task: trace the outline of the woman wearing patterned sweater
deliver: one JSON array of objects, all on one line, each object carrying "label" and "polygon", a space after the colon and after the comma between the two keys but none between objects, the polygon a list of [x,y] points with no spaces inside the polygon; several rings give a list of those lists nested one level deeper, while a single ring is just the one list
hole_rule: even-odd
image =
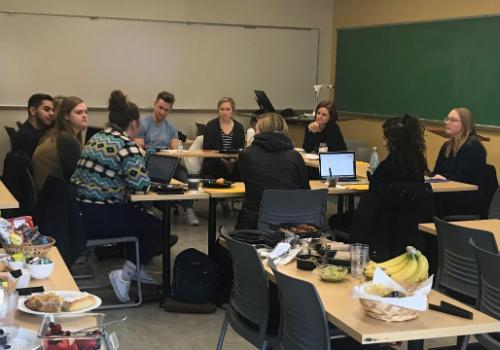
[{"label": "woman wearing patterned sweater", "polygon": [[[131,140],[135,137],[139,129],[139,114],[138,107],[133,103],[129,101],[122,91],[116,90],[111,93],[109,101],[109,123],[106,129],[94,135],[87,143],[78,162],[76,170],[71,179],[72,183],[77,186],[77,195],[83,216],[86,233],[89,239],[94,239],[127,236],[135,236],[139,239],[141,262],[126,261],[122,269],[111,271],[109,277],[117,298],[124,303],[130,300],[128,293],[131,282],[136,272],[136,265],[149,263],[157,250],[157,245],[161,240],[161,223],[157,218],[127,203],[127,194],[139,191],[147,191],[150,185],[150,180],[146,172],[144,159],[137,145]],[[145,283],[153,283],[152,277],[148,277],[141,266],[140,273],[141,281]],[[127,254],[131,258],[135,254]]]}]

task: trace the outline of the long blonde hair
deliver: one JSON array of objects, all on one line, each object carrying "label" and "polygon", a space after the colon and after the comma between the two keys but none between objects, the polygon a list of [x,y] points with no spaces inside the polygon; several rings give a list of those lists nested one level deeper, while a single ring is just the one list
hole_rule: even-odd
[{"label": "long blonde hair", "polygon": [[451,155],[456,156],[462,145],[466,143],[471,137],[477,137],[475,126],[474,119],[472,112],[467,108],[463,107],[462,107],[452,109],[456,111],[460,118],[462,126],[462,130],[460,134],[452,137],[446,144],[445,153],[446,158],[449,158]]},{"label": "long blonde hair", "polygon": [[258,118],[256,126],[256,130],[259,130],[259,132],[279,132],[288,135],[288,127],[286,122],[284,118],[280,115],[276,113],[264,113]]}]

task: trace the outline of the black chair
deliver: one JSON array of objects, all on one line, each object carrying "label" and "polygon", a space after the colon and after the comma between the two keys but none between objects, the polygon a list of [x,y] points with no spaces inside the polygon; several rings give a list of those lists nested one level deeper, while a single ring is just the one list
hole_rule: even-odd
[{"label": "black chair", "polygon": [[227,236],[224,236],[228,247],[232,256],[232,262],[234,277],[232,291],[217,345],[218,350],[222,348],[223,343],[228,324],[229,323],[238,334],[255,346],[261,349],[274,348],[278,341],[276,332],[270,332],[270,291],[267,278],[259,256],[257,252],[253,246],[234,240]]},{"label": "black chair", "polygon": [[199,136],[204,135],[206,127],[206,125],[204,124],[195,122],[196,130],[197,130],[196,135],[197,136]]},{"label": "black chair", "polygon": [[257,227],[258,230],[265,231],[269,229],[271,225],[278,225],[286,223],[305,223],[323,227],[324,219],[326,208],[326,201],[328,193],[327,189],[319,190],[268,190],[264,191],[259,212]]},{"label": "black chair", "polygon": [[19,130],[22,126],[22,122],[18,121],[16,121],[16,124]]},{"label": "black chair", "polygon": [[279,288],[280,304],[282,312],[282,317],[280,331],[280,341],[282,349],[291,350],[330,350],[331,348],[329,328],[325,310],[316,289],[311,283],[288,276],[278,271],[273,263],[269,258],[268,263],[272,270]]},{"label": "black chair", "polygon": [[5,129],[9,137],[9,138],[11,145],[11,150],[13,147],[13,140],[16,133],[16,132],[15,128],[11,127],[5,126]]},{"label": "black chair", "polygon": [[438,268],[435,283],[435,288],[445,293],[452,293],[454,297],[458,298],[465,302],[470,304],[475,302],[478,294],[479,281],[477,263],[469,243],[470,237],[479,245],[491,251],[498,251],[495,239],[491,232],[469,228],[452,224],[435,217],[434,220],[436,226],[438,246]]},{"label": "black chair", "polygon": [[[477,300],[477,307],[480,311],[500,320],[500,275],[498,272],[500,269],[500,256],[497,251],[491,251],[486,247],[478,246],[472,237],[469,241],[478,264],[480,280],[480,287]],[[482,346],[489,350],[500,349],[500,333],[485,334],[475,335],[476,338]]]},{"label": "black chair", "polygon": [[488,219],[500,219],[500,187],[498,187],[492,198],[489,206],[488,215]]}]

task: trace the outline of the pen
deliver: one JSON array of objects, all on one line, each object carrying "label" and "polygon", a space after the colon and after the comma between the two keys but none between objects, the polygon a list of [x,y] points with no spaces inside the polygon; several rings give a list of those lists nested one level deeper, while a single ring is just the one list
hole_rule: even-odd
[{"label": "pen", "polygon": [[435,311],[440,312],[451,315],[467,319],[473,319],[473,315],[472,312],[466,311],[468,310],[458,309],[453,307],[449,307],[432,304],[429,304],[429,309]]}]

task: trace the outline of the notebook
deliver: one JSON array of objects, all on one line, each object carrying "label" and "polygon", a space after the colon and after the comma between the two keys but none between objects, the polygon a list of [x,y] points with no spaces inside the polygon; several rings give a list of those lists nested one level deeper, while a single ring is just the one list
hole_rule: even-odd
[{"label": "notebook", "polygon": [[358,183],[359,181],[356,177],[356,169],[355,152],[351,151],[343,151],[339,152],[329,152],[319,153],[319,170],[321,179],[328,179],[331,177],[337,177],[339,182],[354,182]]}]

